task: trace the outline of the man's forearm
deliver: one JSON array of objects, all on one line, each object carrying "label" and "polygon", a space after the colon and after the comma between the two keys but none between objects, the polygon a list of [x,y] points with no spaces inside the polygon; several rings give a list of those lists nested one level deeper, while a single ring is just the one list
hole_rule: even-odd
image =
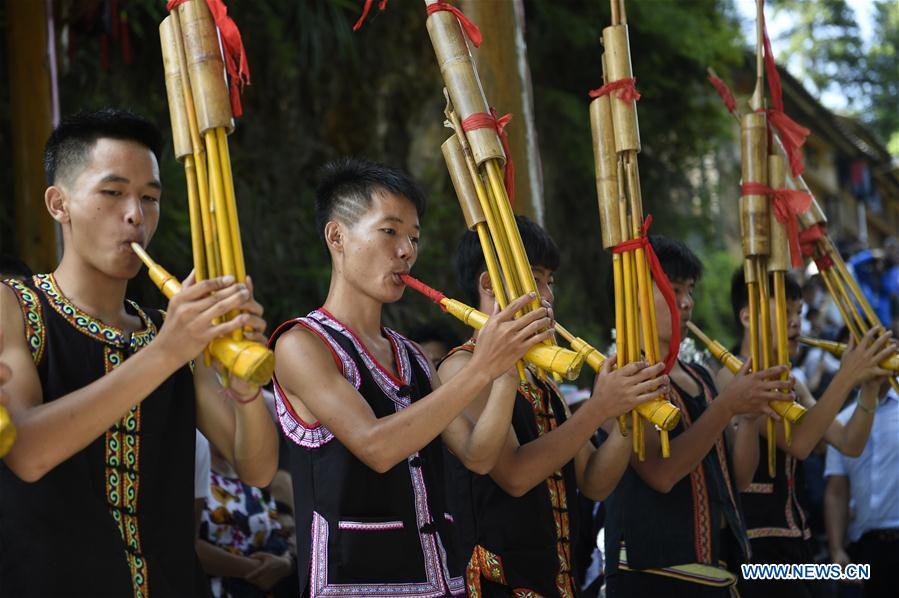
[{"label": "man's forearm", "polygon": [[506,442],[518,389],[518,383],[499,379],[492,384],[490,393],[484,408],[473,425],[465,445],[464,455],[459,455],[468,468],[487,472],[493,468],[502,448]]},{"label": "man's forearm", "polygon": [[[791,446],[787,447],[782,432],[783,427],[778,425],[778,443],[781,448],[797,458],[805,459],[823,437],[828,428],[834,420],[852,389],[851,381],[848,373],[842,370],[834,377],[821,399],[808,410],[800,425],[793,427]],[[801,392],[808,393],[804,386]]]},{"label": "man's forearm", "polygon": [[734,476],[738,491],[744,491],[751,483],[758,465],[759,457],[759,437],[758,430],[760,418],[754,419],[738,418],[738,423],[734,435],[733,458]]},{"label": "man's forearm", "polygon": [[828,479],[828,485],[825,494],[825,522],[829,548],[831,552],[842,549],[844,545],[849,513],[848,502],[848,493],[840,489],[833,486],[834,482]]},{"label": "man's forearm", "polygon": [[16,442],[5,460],[14,472],[27,481],[34,481],[87,446],[119,420],[135,405],[141,402],[180,367],[161,351],[156,351],[151,344],[93,383],[57,399],[14,413],[18,433]]}]

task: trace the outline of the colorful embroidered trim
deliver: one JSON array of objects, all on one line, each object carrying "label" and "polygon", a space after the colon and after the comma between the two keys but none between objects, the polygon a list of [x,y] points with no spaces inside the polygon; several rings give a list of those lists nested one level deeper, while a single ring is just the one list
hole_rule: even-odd
[{"label": "colorful embroidered trim", "polygon": [[402,521],[374,522],[366,522],[342,520],[338,522],[338,528],[344,530],[369,531],[373,531],[394,530],[403,529],[404,525]]},{"label": "colorful embroidered trim", "polygon": [[312,544],[310,590],[310,598],[347,596],[362,597],[377,597],[405,596],[417,598],[436,598],[445,596],[446,590],[442,580],[434,580],[429,576],[429,582],[420,583],[346,584],[337,584],[329,583],[328,576],[329,554],[329,528],[328,521],[314,510],[312,524]]},{"label": "colorful embroidered trim", "polygon": [[[106,457],[106,496],[109,510],[119,529],[126,551],[126,557],[131,573],[134,598],[147,598],[149,594],[149,580],[146,562],[142,554],[139,529],[138,510],[140,475],[139,463],[140,459],[141,408],[139,403],[133,408],[105,434]],[[110,347],[104,347],[106,374],[123,362],[122,353]]]},{"label": "colorful embroidered trim", "polygon": [[[48,299],[49,305],[74,327],[84,334],[102,342],[112,344],[120,348],[131,346],[128,336],[121,329],[104,323],[88,315],[72,303],[60,290],[52,274],[38,274],[33,277],[34,285],[43,292]],[[132,337],[141,337],[145,336],[152,323],[143,311],[131,301],[131,305],[135,307],[144,324],[144,330],[135,333]],[[150,335],[150,339],[154,336]]]},{"label": "colorful embroidered trim", "polygon": [[668,577],[688,582],[714,587],[727,587],[736,584],[736,577],[727,570],[723,562],[716,567],[708,564],[694,563],[654,569],[642,569],[638,570],[632,569],[627,565],[627,556],[625,543],[622,541],[620,545],[619,558],[619,569],[626,571],[635,571]]},{"label": "colorful embroidered trim", "polygon": [[42,306],[40,300],[30,288],[13,279],[2,281],[15,293],[21,308],[25,322],[25,336],[35,365],[39,364],[43,356],[46,344],[46,331],[43,319]]}]

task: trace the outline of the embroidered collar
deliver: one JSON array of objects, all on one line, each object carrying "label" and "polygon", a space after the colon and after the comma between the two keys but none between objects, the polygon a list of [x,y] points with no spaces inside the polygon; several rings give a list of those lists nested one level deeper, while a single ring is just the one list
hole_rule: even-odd
[{"label": "embroidered collar", "polygon": [[[395,397],[400,388],[411,384],[411,370],[408,351],[402,337],[397,333],[383,326],[381,332],[391,345],[398,371],[398,377],[375,358],[355,332],[344,325],[324,308],[320,308],[310,313],[310,317],[340,332],[352,342],[379,386],[391,397]],[[409,399],[403,399],[405,403]]]},{"label": "embroidered collar", "polygon": [[128,349],[133,352],[147,345],[156,336],[156,326],[140,307],[130,299],[125,301],[141,320],[143,327],[129,336],[125,331],[96,319],[84,312],[70,301],[59,288],[53,274],[38,274],[33,277],[34,285],[45,294],[51,307],[80,332],[98,341],[113,345],[121,349]]}]

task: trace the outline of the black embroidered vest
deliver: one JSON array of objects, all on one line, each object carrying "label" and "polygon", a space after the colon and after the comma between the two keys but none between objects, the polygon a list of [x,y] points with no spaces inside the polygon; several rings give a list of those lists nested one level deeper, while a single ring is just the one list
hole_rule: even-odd
[{"label": "black embroidered vest", "polygon": [[767,458],[767,440],[760,435],[759,440],[760,459],[751,484],[747,490],[742,493],[742,501],[746,518],[747,532],[750,539],[774,537],[807,539],[811,537],[811,533],[807,525],[804,511],[798,500],[796,471],[799,464],[797,460],[780,449],[776,448],[776,474],[773,479],[768,475]]},{"label": "black embroidered vest", "polygon": [[[723,434],[696,469],[676,483],[668,494],[657,492],[644,482],[633,468],[629,467],[606,503],[607,512],[605,542],[606,572],[612,574],[621,569],[639,570],[656,569],[695,563],[718,567],[725,553],[723,534],[730,532],[738,545],[741,560],[745,562],[750,552],[737,491],[732,481],[728,448]],[[672,440],[701,416],[714,397],[714,385],[708,372],[700,367],[680,363],[703,389],[702,396],[692,397],[674,389],[668,397],[682,410],[681,422],[670,433]],[[626,548],[627,562],[620,562],[621,546]],[[726,524],[725,528],[718,527],[722,517]],[[732,570],[738,563],[727,563]]]},{"label": "black embroidered vest", "polygon": [[[452,521],[445,504],[442,443],[439,437],[385,473],[377,473],[357,458],[322,424],[307,425],[297,416],[275,380],[277,412],[281,427],[288,442],[295,497],[300,587],[308,586],[309,596],[414,596],[418,598],[464,595],[463,570],[459,561]],[[393,347],[399,380],[375,360],[355,334],[321,308],[304,317],[286,322],[272,336],[269,346],[274,346],[280,335],[296,325],[305,326],[326,342],[345,378],[353,385],[378,417],[387,417],[431,392],[428,361],[413,344],[391,329],[382,330]]]},{"label": "black embroidered vest", "polygon": [[[192,375],[187,366],[175,373],[103,435],[33,483],[26,483],[0,462],[0,596],[21,597],[73,596],[110,597],[186,596],[196,593],[196,561],[194,545],[193,485],[195,440],[195,405]],[[60,292],[52,275],[38,275],[28,282],[3,281],[15,292],[24,316],[26,337],[39,374],[45,404],[96,381],[153,340],[162,322],[162,312],[143,311],[130,301],[126,309],[140,317],[145,327],[130,336],[83,313]]]},{"label": "black embroidered vest", "polygon": [[[479,577],[508,587],[511,595],[520,596],[572,597],[578,594],[572,570],[572,539],[577,533],[577,483],[573,460],[522,496],[516,498],[506,493],[490,476],[472,473],[452,454],[446,451],[451,511],[455,517],[461,535],[464,558],[469,559],[468,574],[469,597],[481,596]],[[521,385],[513,408],[512,425],[521,446],[535,440],[564,423],[567,411],[563,400],[553,385],[538,381]],[[454,350],[473,350],[472,341]]]}]

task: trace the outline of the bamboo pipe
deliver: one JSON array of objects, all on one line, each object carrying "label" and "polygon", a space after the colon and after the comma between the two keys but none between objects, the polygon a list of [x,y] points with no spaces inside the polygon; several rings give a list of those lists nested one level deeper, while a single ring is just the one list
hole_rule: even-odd
[{"label": "bamboo pipe", "polygon": [[[842,357],[847,348],[847,344],[834,341],[804,337],[798,337],[799,342],[811,346],[817,347],[828,352],[837,357]],[[879,367],[890,371],[899,373],[899,355],[894,354],[879,363]]]},{"label": "bamboo pipe", "polygon": [[16,439],[17,431],[15,426],[8,411],[4,406],[0,406],[0,459],[2,459],[11,449]]},{"label": "bamboo pipe", "polygon": [[[228,372],[256,386],[266,385],[271,379],[274,367],[274,353],[260,343],[243,339],[239,340],[226,336],[212,340],[207,348],[211,356],[218,360]],[[169,300],[181,290],[181,285],[176,278],[153,260],[139,244],[133,242],[130,246],[147,267],[150,278]]]},{"label": "bamboo pipe", "polygon": [[[586,357],[586,352],[577,352],[557,346],[548,346],[539,344],[528,350],[524,357],[525,361],[531,363],[540,369],[558,374],[568,380],[574,380],[580,375],[580,371]],[[418,280],[408,275],[402,275],[403,282],[409,287],[426,296],[439,305],[445,311],[476,330],[480,330],[489,319],[488,315],[460,301],[449,298]]]},{"label": "bamboo pipe", "polygon": [[[737,374],[745,363],[738,357],[729,352],[724,345],[706,335],[694,324],[688,321],[687,326],[694,335],[703,342],[713,356],[734,374]],[[798,425],[804,417],[807,411],[803,406],[794,401],[777,401],[777,403],[788,403],[788,405],[784,405],[778,409],[774,409],[776,413],[786,421]]]},{"label": "bamboo pipe", "polygon": [[[636,409],[643,417],[662,430],[670,431],[680,422],[680,411],[668,401],[663,401],[664,405],[657,405],[654,400],[641,404]],[[607,358],[599,351],[582,338],[576,337],[556,321],[555,327],[558,332],[571,346],[574,351],[585,354],[585,359],[588,366],[596,372],[599,372]]]}]

